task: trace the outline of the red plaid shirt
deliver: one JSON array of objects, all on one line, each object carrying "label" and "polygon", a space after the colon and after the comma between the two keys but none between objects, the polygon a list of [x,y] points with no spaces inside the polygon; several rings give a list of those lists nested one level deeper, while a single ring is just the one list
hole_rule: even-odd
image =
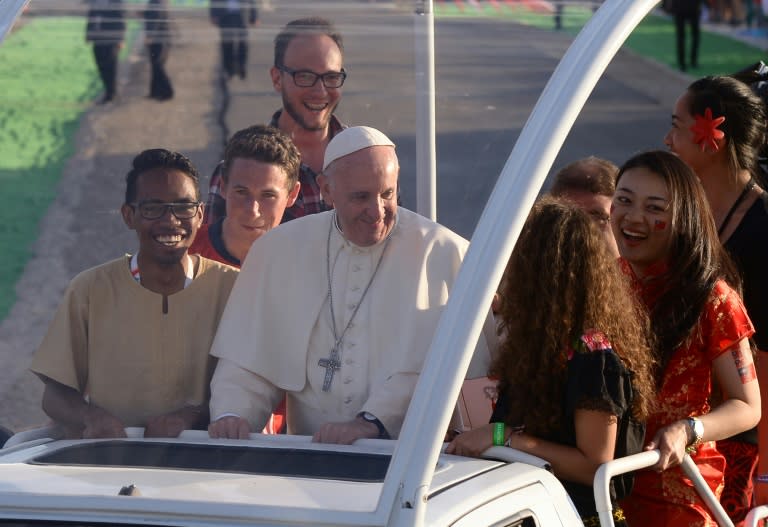
[{"label": "red plaid shirt", "polygon": [[[322,199],[319,186],[316,181],[317,173],[304,163],[300,164],[299,181],[301,185],[298,196],[293,206],[286,208],[281,223],[311,214],[322,212],[331,209]],[[214,223],[226,215],[225,200],[221,194],[221,175],[224,161],[220,161],[210,178],[208,197],[205,208],[204,223],[209,224]],[[332,116],[329,125],[331,138],[348,126],[339,121],[336,116]],[[276,128],[282,110],[278,110],[272,117],[269,125]]]}]

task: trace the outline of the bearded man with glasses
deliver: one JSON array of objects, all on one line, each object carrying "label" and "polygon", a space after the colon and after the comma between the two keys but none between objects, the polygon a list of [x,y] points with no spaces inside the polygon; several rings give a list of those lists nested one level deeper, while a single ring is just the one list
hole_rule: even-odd
[{"label": "bearded man with glasses", "polygon": [[[274,43],[274,61],[270,71],[273,87],[282,97],[282,108],[275,112],[269,124],[287,134],[299,150],[302,160],[299,177],[300,191],[294,204],[286,209],[282,218],[282,223],[307,215],[321,212],[331,209],[323,200],[316,179],[321,169],[326,146],[335,135],[346,127],[334,115],[342,94],[341,89],[348,75],[343,66],[343,40],[330,21],[319,17],[308,17],[289,22],[276,37]],[[221,162],[211,177],[204,223],[214,223],[226,215],[225,201],[221,189],[222,180],[221,173],[223,166]]]},{"label": "bearded man with glasses", "polygon": [[42,407],[67,438],[125,437],[125,427],[145,427],[144,437],[174,437],[186,429],[204,428],[208,422],[209,385],[214,364],[208,352],[238,270],[188,252],[202,219],[197,170],[184,155],[162,149],[151,149],[138,154],[126,179],[125,201],[121,208],[124,223],[137,234],[139,251],[82,272],[72,280],[45,337],[33,359],[31,368],[45,383]]}]

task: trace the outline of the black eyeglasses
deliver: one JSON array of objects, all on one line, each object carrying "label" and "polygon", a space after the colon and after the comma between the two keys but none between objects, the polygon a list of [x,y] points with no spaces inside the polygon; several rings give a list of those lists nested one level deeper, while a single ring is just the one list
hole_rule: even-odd
[{"label": "black eyeglasses", "polygon": [[130,204],[132,207],[137,208],[142,218],[149,220],[153,220],[161,218],[166,214],[168,210],[178,219],[189,219],[194,217],[197,213],[201,204],[200,202],[172,202],[168,203],[158,202],[135,202]]},{"label": "black eyeglasses", "polygon": [[277,69],[292,76],[294,83],[299,87],[312,87],[316,84],[318,79],[322,79],[323,85],[327,88],[340,88],[344,83],[347,76],[346,71],[342,68],[340,72],[329,72],[322,74],[318,74],[308,70],[294,70],[280,65]]}]

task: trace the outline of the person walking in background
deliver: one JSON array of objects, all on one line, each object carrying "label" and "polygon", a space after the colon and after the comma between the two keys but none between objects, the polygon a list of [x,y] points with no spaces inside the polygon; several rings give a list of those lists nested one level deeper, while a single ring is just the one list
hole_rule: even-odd
[{"label": "person walking in background", "polygon": [[210,13],[211,22],[220,28],[222,61],[224,73],[228,79],[237,74],[241,79],[245,79],[247,72],[246,68],[248,49],[248,43],[247,24],[254,25],[258,22],[258,11],[253,0],[211,0]]},{"label": "person walking in background", "polygon": [[732,26],[738,26],[742,25],[745,21],[746,13],[746,3],[742,0],[728,0],[726,3],[730,16],[727,22]]},{"label": "person walking in background", "polygon": [[105,90],[100,103],[106,103],[112,101],[116,95],[116,83],[119,52],[123,45],[125,26],[122,0],[89,0],[89,7],[87,15],[86,40],[92,43],[95,62]]},{"label": "person walking in background", "polygon": [[[698,68],[698,54],[700,38],[700,25],[702,0],[671,0],[668,4],[668,9],[673,16],[675,21],[676,43],[676,47],[678,67],[681,71],[686,71],[689,65],[693,68]],[[691,37],[690,62],[686,64],[686,24],[690,25]]]},{"label": "person walking in background", "polygon": [[150,89],[148,97],[160,101],[164,101],[172,98],[174,94],[173,87],[165,69],[167,59],[170,46],[170,25],[168,15],[167,0],[148,0],[148,6],[144,13],[145,39],[151,66],[151,74]]}]

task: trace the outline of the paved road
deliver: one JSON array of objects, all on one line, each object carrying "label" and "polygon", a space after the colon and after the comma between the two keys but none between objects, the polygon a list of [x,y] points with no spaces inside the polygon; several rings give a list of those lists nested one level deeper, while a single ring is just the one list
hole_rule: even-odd
[{"label": "paved road", "polygon": [[[415,129],[413,15],[389,2],[312,2],[309,10],[298,0],[272,0],[273,10],[264,10],[260,26],[253,30],[248,80],[233,79],[226,87],[219,81],[216,51],[217,35],[205,18],[205,10],[176,12],[179,23],[177,46],[172,50],[169,66],[179,96],[168,105],[146,100],[147,68],[140,46],[134,50],[122,74],[123,95],[117,105],[93,108],[85,118],[77,139],[78,148],[61,182],[58,197],[43,224],[35,255],[19,285],[20,300],[0,327],[0,363],[6,365],[0,377],[0,422],[17,429],[38,424],[45,418],[39,410],[40,382],[25,371],[69,279],[80,270],[134,249],[135,241],[116,216],[123,190],[122,176],[128,169],[130,156],[149,146],[168,146],[188,153],[204,174],[208,174],[220,155],[225,129],[230,133],[250,124],[266,122],[281,102],[270,86],[268,74],[274,35],[286,21],[310,14],[322,14],[334,20],[345,37],[348,78],[339,115],[349,124],[367,124],[384,130],[397,144],[401,163],[404,206],[415,208]],[[470,236],[492,187],[539,94],[570,41],[566,35],[524,27],[503,21],[450,19],[436,23],[438,198],[438,220],[463,235]],[[690,80],[676,72],[627,53],[619,54],[589,100],[556,162],[556,166],[593,153],[619,163],[638,150],[660,146],[673,101]],[[51,6],[78,8],[79,0],[57,0]]]}]

